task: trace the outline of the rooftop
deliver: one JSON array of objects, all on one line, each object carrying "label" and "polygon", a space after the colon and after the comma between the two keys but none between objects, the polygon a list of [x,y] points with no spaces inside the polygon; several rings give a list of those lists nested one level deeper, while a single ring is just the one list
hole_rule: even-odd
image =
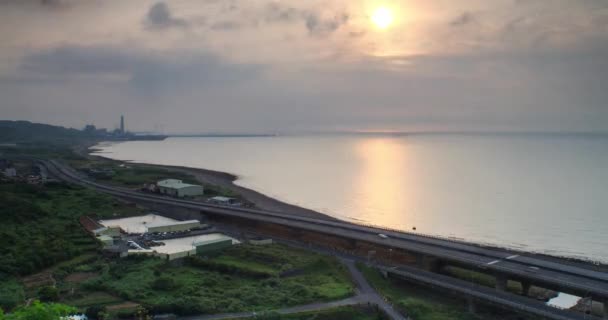
[{"label": "rooftop", "polygon": [[166,240],[161,241],[166,244],[164,246],[154,247],[154,250],[160,253],[164,253],[169,254],[191,250],[193,249],[195,244],[210,243],[222,240],[226,240],[230,239],[235,245],[238,241],[228,236],[218,233],[214,234],[210,234],[195,236],[174,239]]},{"label": "rooftop", "polygon": [[178,189],[195,186],[200,186],[198,185],[188,184],[183,182],[182,180],[172,179],[168,179],[164,180],[158,181],[157,185],[160,187],[170,188],[174,189]]},{"label": "rooftop", "polygon": [[123,230],[128,233],[143,233],[147,232],[148,227],[152,227],[178,224],[183,223],[187,223],[181,221],[166,217],[154,214],[148,214],[148,215],[125,218],[106,220],[102,220],[98,222],[107,227],[118,226]]},{"label": "rooftop", "polygon": [[222,202],[228,202],[234,200],[235,200],[235,198],[220,196],[215,196],[211,198],[210,199],[210,200]]}]

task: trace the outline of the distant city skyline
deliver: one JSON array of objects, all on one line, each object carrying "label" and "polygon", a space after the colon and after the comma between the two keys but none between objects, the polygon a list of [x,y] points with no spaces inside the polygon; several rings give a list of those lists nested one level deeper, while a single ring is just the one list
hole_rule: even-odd
[{"label": "distant city skyline", "polygon": [[608,2],[604,0],[494,0],[447,0],[278,1],[268,0],[252,1],[146,1],[8,0],[0,3],[0,119],[26,120],[83,129],[87,123],[111,129],[121,128],[117,118],[124,114],[130,131],[173,133],[239,132],[266,133],[364,131],[539,131],[608,132]]}]

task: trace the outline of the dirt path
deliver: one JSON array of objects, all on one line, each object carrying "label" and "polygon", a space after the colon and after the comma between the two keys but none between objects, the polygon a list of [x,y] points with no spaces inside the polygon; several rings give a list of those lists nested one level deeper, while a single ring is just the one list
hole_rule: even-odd
[{"label": "dirt path", "polygon": [[[291,314],[326,310],[344,306],[361,305],[377,305],[391,320],[407,320],[400,314],[373,289],[366,279],[356,267],[354,261],[342,258],[339,258],[341,262],[346,265],[357,287],[357,294],[353,297],[337,301],[322,303],[315,303],[287,308],[279,309],[273,311],[282,314]],[[200,316],[184,317],[180,317],[179,320],[222,320],[227,319],[250,318],[257,316],[256,312],[242,312],[240,313],[232,313]]]}]

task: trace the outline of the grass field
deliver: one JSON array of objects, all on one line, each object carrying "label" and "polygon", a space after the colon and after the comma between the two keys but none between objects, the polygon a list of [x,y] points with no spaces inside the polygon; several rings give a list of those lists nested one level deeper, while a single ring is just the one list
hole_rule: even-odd
[{"label": "grass field", "polygon": [[386,279],[376,269],[368,267],[362,264],[356,266],[361,270],[372,286],[376,288],[379,292],[395,305],[397,309],[408,316],[413,320],[516,320],[533,319],[512,313],[481,306],[477,306],[477,311],[475,315],[468,313],[466,309],[466,301],[460,298],[440,293],[405,282],[394,279]]},{"label": "grass field", "polygon": [[[161,260],[152,258],[130,258],[111,263],[103,274],[98,278],[86,281],[82,285],[82,289],[94,292],[102,291],[129,301],[141,303],[154,312],[172,312],[180,314],[219,313],[257,310],[261,311],[322,301],[329,301],[344,298],[353,294],[353,288],[346,269],[335,259],[279,245],[263,246],[240,245],[230,249],[220,255],[210,259],[195,258],[178,267]],[[252,258],[236,264],[239,259]]]},{"label": "grass field", "polygon": [[[93,214],[103,217],[138,213],[139,209],[127,206],[109,197],[86,189],[78,188],[59,183],[51,183],[43,187],[11,182],[0,183],[0,216],[3,222],[0,226],[0,289],[0,306],[10,310],[15,303],[22,303],[24,297],[22,284],[15,279],[33,274],[47,268],[60,267],[65,262],[88,253],[96,255],[98,245],[81,227],[78,222],[78,217],[87,214]],[[5,294],[2,292],[14,290],[15,294]],[[27,292],[35,295],[35,288]]]},{"label": "grass field", "polygon": [[372,308],[361,306],[349,306],[345,307],[342,307],[314,312],[309,312],[286,315],[282,315],[275,313],[259,314],[256,319],[263,320],[379,320],[388,319],[385,315],[374,308]]}]

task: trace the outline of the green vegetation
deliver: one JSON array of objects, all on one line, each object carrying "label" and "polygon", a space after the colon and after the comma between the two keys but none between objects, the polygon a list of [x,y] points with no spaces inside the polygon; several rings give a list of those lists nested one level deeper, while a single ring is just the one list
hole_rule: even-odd
[{"label": "green vegetation", "polygon": [[78,217],[85,214],[95,214],[101,217],[108,217],[135,209],[122,207],[120,203],[107,196],[96,193],[90,190],[72,187],[61,183],[48,184],[44,187],[34,186],[23,184],[5,183],[0,185],[0,215],[3,221],[0,230],[0,273],[26,275],[74,257],[87,251],[94,250],[97,246],[94,240],[83,231],[78,222]]},{"label": "green vegetation", "polygon": [[26,121],[12,121],[0,120],[0,142],[5,143],[9,142],[23,144],[46,144],[51,143],[61,145],[73,144],[74,142],[83,141],[90,139],[89,135],[82,131],[74,129],[68,129],[63,127],[37,123],[33,123]]},{"label": "green vegetation", "polygon": [[14,310],[9,314],[5,315],[0,308],[0,320],[56,320],[66,316],[72,314],[76,311],[75,308],[60,304],[52,303],[41,303],[38,301],[34,301],[31,305],[20,307]]},{"label": "green vegetation", "polygon": [[321,311],[300,313],[287,315],[282,315],[275,312],[264,313],[257,316],[255,319],[260,320],[379,320],[388,319],[385,315],[374,308],[369,308],[361,306],[349,306],[347,307],[341,307]]},{"label": "green vegetation", "polygon": [[391,278],[384,278],[381,273],[375,269],[361,264],[356,265],[362,272],[373,287],[395,305],[398,310],[407,315],[414,320],[470,320],[485,319],[489,320],[528,319],[528,318],[513,313],[482,306],[477,306],[477,311],[475,315],[468,313],[466,309],[466,302],[460,297],[451,296],[432,291],[427,288],[422,288],[410,283]]},{"label": "green vegetation", "polygon": [[358,263],[358,267],[362,272],[373,287],[390,301],[400,310],[414,320],[467,320],[478,319],[465,311],[463,302],[443,297],[421,290],[409,285],[404,285],[394,280],[384,278],[381,273],[374,269]]},{"label": "green vegetation", "polygon": [[[44,186],[36,186],[19,183],[0,183],[0,217],[3,222],[0,226],[0,306],[10,310],[23,301],[27,293],[16,277],[29,275],[52,266],[61,267],[59,263],[84,255],[95,253],[99,245],[81,227],[78,222],[78,217],[85,214],[95,214],[101,217],[107,217],[137,213],[138,209],[126,206],[107,196],[96,193],[90,190],[73,187],[62,183],[51,183]],[[31,295],[52,299],[55,294],[48,289],[39,293],[39,285],[49,285],[50,274],[31,281],[32,287],[38,288]]]},{"label": "green vegetation", "polygon": [[[185,261],[183,266],[175,266],[159,259],[140,257],[131,257],[109,263],[102,270],[98,277],[83,282],[80,288],[79,296],[67,303],[82,306],[91,304],[82,298],[93,292],[104,292],[114,297],[142,304],[155,313],[173,312],[179,314],[220,313],[253,310],[268,310],[320,301],[327,301],[339,299],[352,295],[353,288],[346,270],[336,260],[320,255],[278,245],[260,247],[247,245],[241,245],[229,249],[215,257],[205,259],[197,257]],[[232,262],[244,257],[252,260],[237,264]],[[108,295],[96,295],[101,299],[108,299]]]},{"label": "green vegetation", "polygon": [[[453,277],[473,282],[485,286],[494,288],[496,284],[496,280],[494,276],[470,270],[451,266],[443,268],[444,273]],[[557,295],[555,291],[532,286],[528,294],[541,300],[547,300]],[[523,291],[521,283],[517,281],[508,280],[507,285],[507,290],[516,294],[521,294]]]},{"label": "green vegetation", "polygon": [[154,183],[160,180],[167,179],[178,179],[188,183],[196,184],[197,182],[193,176],[178,172],[172,172],[168,170],[156,167],[140,165],[128,165],[128,167],[120,167],[116,166],[112,167],[115,174],[111,177],[99,179],[101,181],[116,185],[130,187],[140,187],[144,184],[149,183]]},{"label": "green vegetation", "polygon": [[0,279],[0,307],[5,308],[10,310],[18,305],[23,302],[25,298],[25,294],[24,289],[20,282],[14,277],[5,275],[3,279]]}]

